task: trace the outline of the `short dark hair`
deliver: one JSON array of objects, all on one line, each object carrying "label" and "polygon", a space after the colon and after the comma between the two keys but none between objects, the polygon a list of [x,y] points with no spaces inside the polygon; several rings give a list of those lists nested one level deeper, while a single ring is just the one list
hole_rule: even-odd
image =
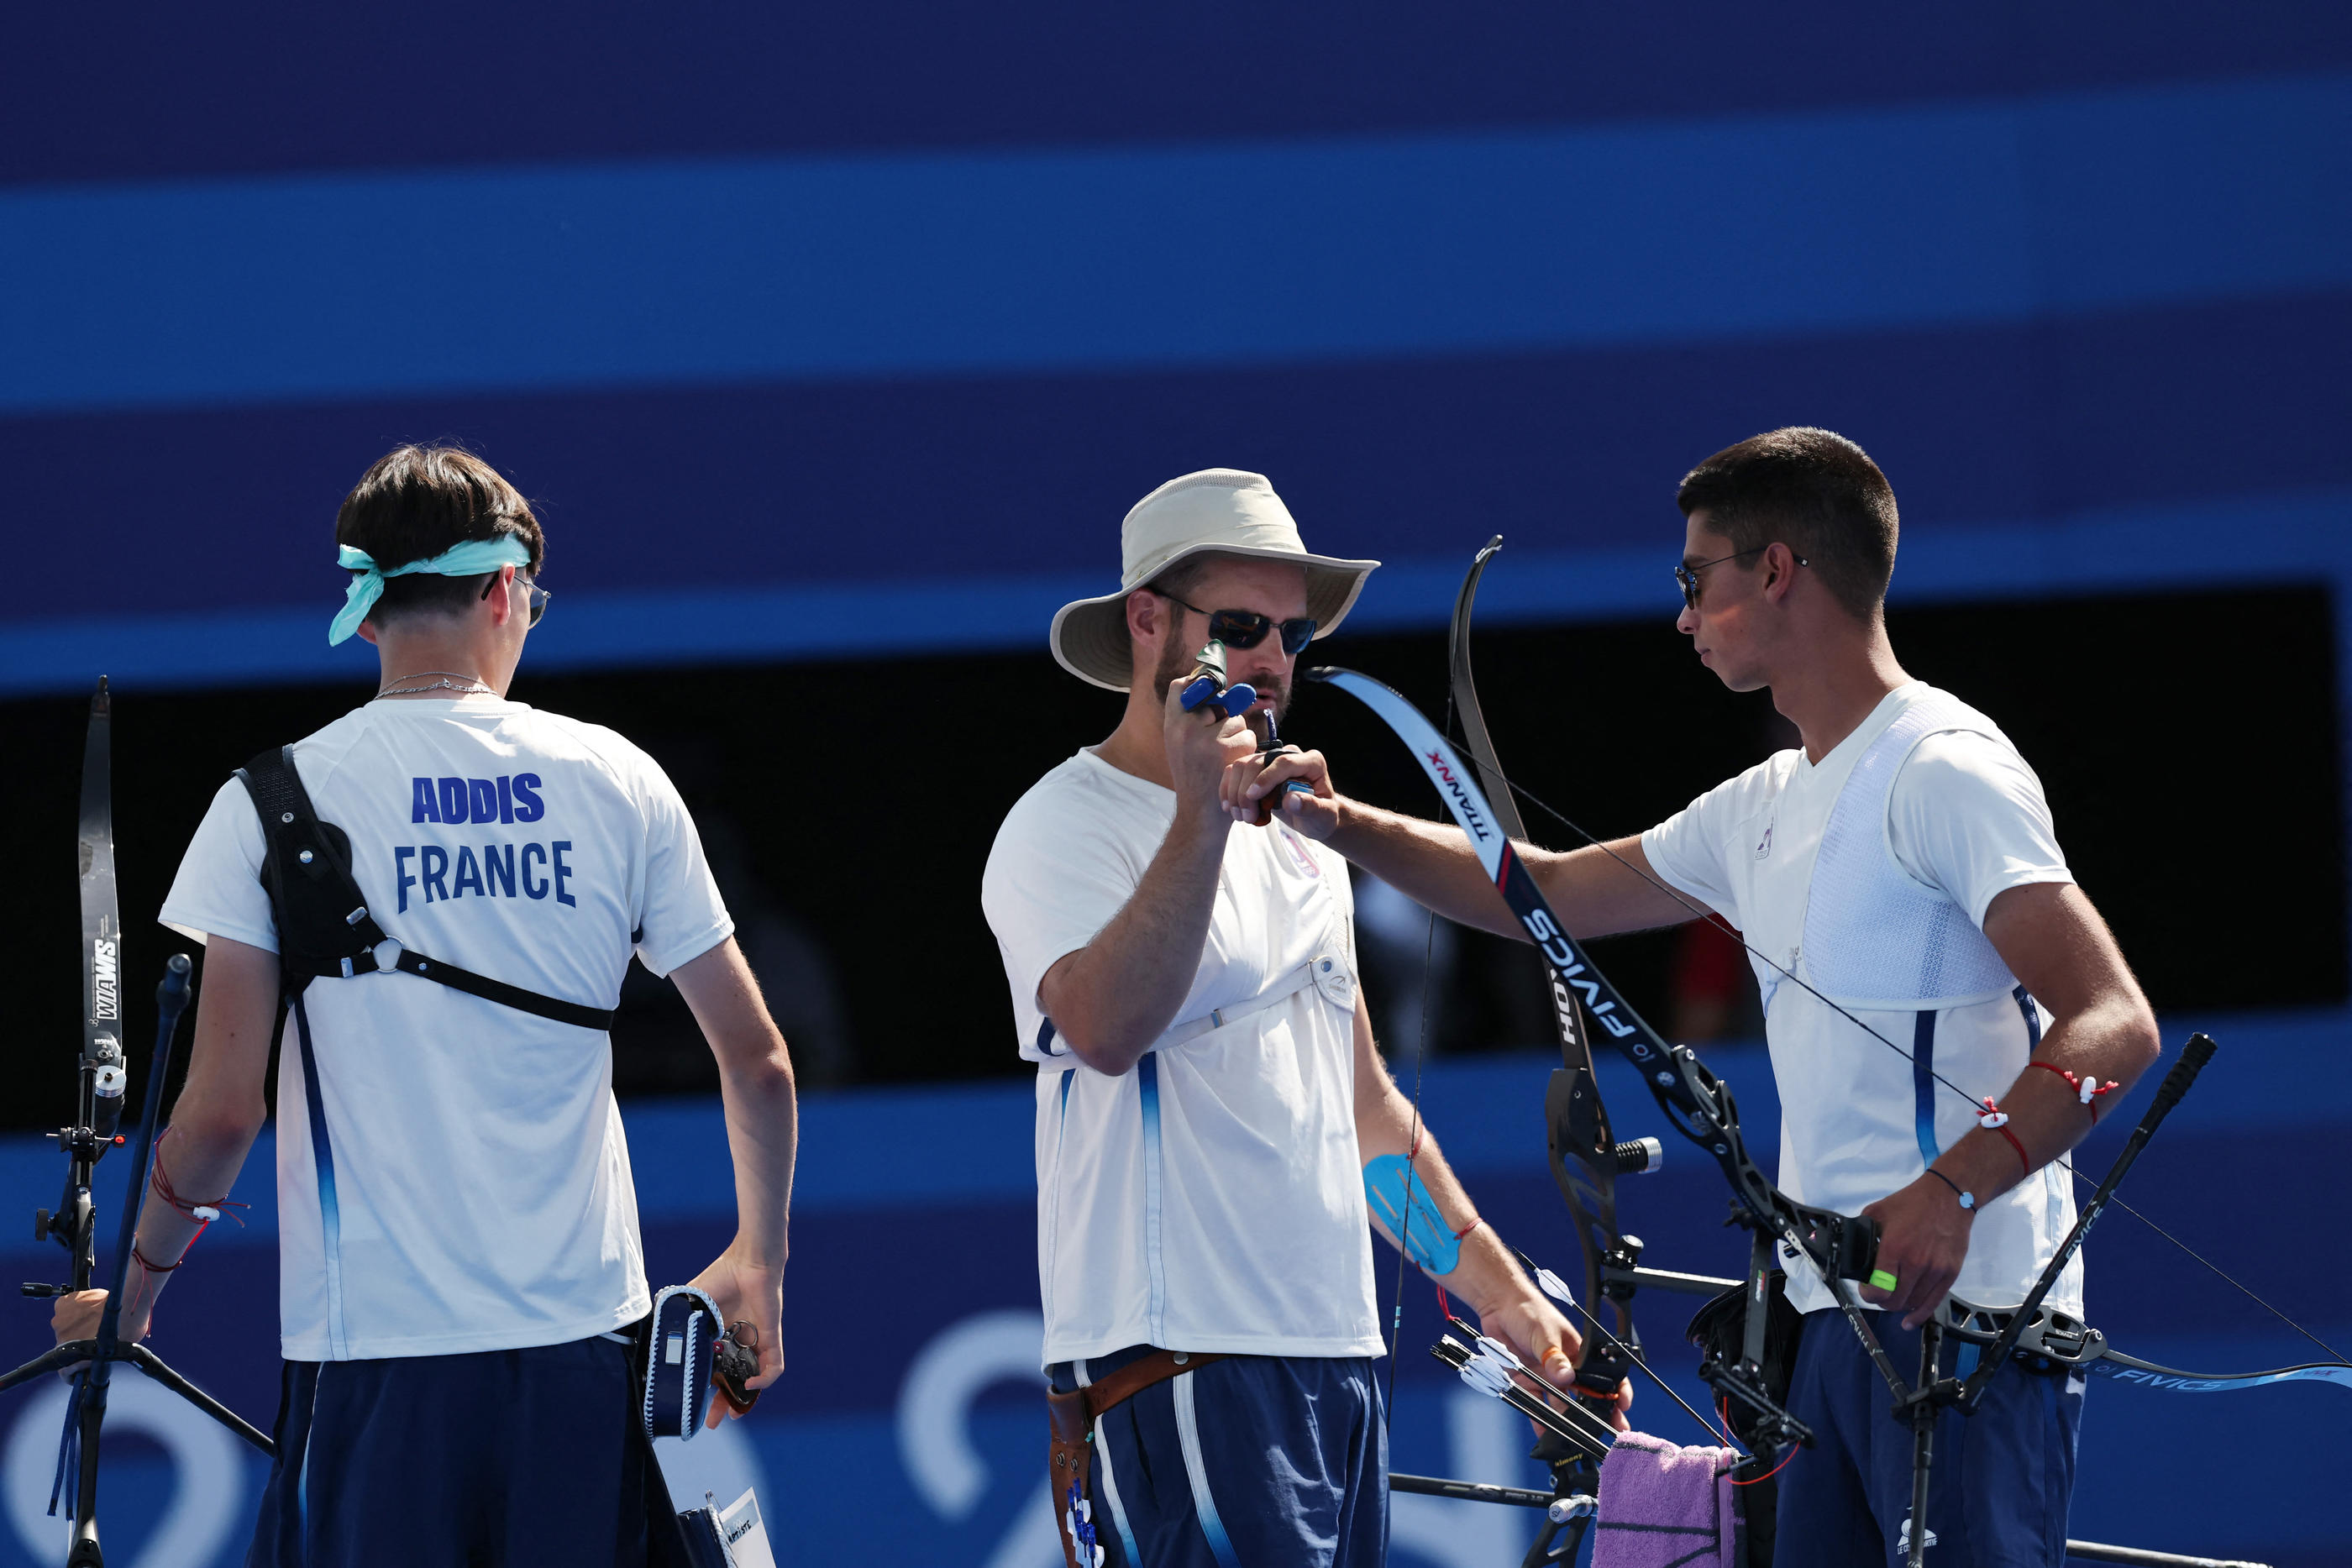
[{"label": "short dark hair", "polygon": [[1854,442],[1830,431],[1809,427],[1786,427],[1756,435],[1719,451],[1695,467],[1681,480],[1676,501],[1684,516],[1704,509],[1709,525],[1742,554],[1783,541],[1815,571],[1839,604],[1867,623],[1880,612],[1892,573],[1898,540],[1898,514],[1894,492],[1881,469]]},{"label": "short dark hair", "polygon": [[[527,500],[486,461],[459,446],[404,444],[373,464],[343,500],[337,514],[336,541],[363,550],[384,570],[436,557],[458,544],[513,535],[530,551],[527,571],[536,577],[545,559],[543,532]],[[388,579],[370,617],[380,624],[410,613],[458,612],[480,593],[481,577],[454,578],[424,573]]]}]

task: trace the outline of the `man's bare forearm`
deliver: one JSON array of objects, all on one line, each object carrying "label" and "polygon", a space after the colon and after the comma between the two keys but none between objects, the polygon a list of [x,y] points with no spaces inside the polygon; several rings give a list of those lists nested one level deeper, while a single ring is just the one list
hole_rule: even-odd
[{"label": "man's bare forearm", "polygon": [[[215,1203],[230,1194],[262,1124],[194,1117],[183,1113],[175,1115],[153,1151],[153,1168],[162,1168],[165,1184],[188,1207]],[[136,1255],[127,1276],[125,1308],[135,1322],[150,1311],[173,1267],[203,1230],[205,1223],[162,1199],[151,1177],[134,1234]],[[163,1266],[165,1272],[152,1272],[143,1265],[146,1260]]]},{"label": "man's bare forearm", "polygon": [[[1462,925],[1523,940],[1528,940],[1460,829],[1342,799],[1339,825],[1327,841],[1350,861],[1425,906]],[[1695,912],[1654,883],[1638,836],[1557,853],[1521,842],[1518,854],[1559,916],[1580,938],[1676,924],[1695,917]]]},{"label": "man's bare forearm", "polygon": [[[1391,1090],[1379,1104],[1360,1108],[1358,1120],[1360,1151],[1367,1161],[1387,1155],[1411,1155],[1413,1179],[1449,1232],[1464,1232],[1456,1266],[1445,1275],[1433,1277],[1483,1317],[1527,1291],[1525,1277],[1491,1226],[1479,1225],[1475,1205],[1446,1160],[1433,1131],[1421,1125],[1417,1152],[1414,1148],[1411,1105]],[[1402,1251],[1402,1241],[1375,1215],[1374,1227]]]},{"label": "man's bare forearm", "polygon": [[1465,833],[1453,825],[1402,815],[1349,798],[1340,799],[1339,826],[1326,841],[1349,860],[1420,904],[1463,925],[1522,938],[1526,938],[1472,850]]},{"label": "man's bare forearm", "polygon": [[2034,1059],[2086,1079],[2119,1085],[2087,1106],[2062,1075],[2038,1067],[2026,1069],[1998,1103],[2010,1118],[2007,1129],[2018,1140],[2015,1146],[1997,1130],[1973,1129],[1936,1162],[1938,1168],[1982,1202],[2025,1180],[2027,1160],[2035,1170],[2068,1154],[2092,1131],[2097,1118],[2108,1114],[2161,1053],[2153,1017],[2133,998],[2114,996],[2055,1023],[2034,1053]]},{"label": "man's bare forearm", "polygon": [[1085,947],[1057,961],[1040,986],[1040,1000],[1061,1037],[1087,1065],[1115,1077],[1130,1070],[1152,1043],[1172,1025],[1198,972],[1218,887],[1229,825],[1220,818],[1200,822],[1181,812],[1126,904]]},{"label": "man's bare forearm", "polygon": [[748,1262],[781,1269],[788,1254],[789,1206],[796,1159],[797,1117],[795,1084],[779,1036],[772,1057],[721,1067],[721,1092],[734,1174],[739,1222],[738,1242]]},{"label": "man's bare forearm", "polygon": [[[278,1008],[278,968],[276,955],[216,936],[209,944],[186,1079],[152,1155],[151,1178],[134,1235],[137,1256],[128,1272],[124,1307],[129,1332],[137,1332],[175,1265],[201,1231],[202,1222],[158,1197],[158,1187],[167,1187],[187,1207],[212,1203],[229,1196],[268,1114],[262,1084]],[[150,1272],[137,1259],[165,1266],[166,1272]]]},{"label": "man's bare forearm", "polygon": [[2024,1162],[2001,1133],[1977,1128],[1937,1162],[1938,1168],[1983,1197],[2007,1189],[2024,1178],[2026,1162],[2036,1169],[2071,1150],[2093,1127],[2093,1115],[2063,1074],[2120,1085],[2094,1102],[2104,1115],[2161,1055],[2161,1041],[2152,1011],[2105,925],[2086,896],[2072,883],[2026,884],[2002,892],[1987,909],[1984,931],[2014,973],[2053,1015],[2053,1024],[2032,1055],[2057,1071],[2029,1066],[1999,1102],[2011,1118],[2007,1130],[2027,1152]]},{"label": "man's bare forearm", "polygon": [[[1475,1207],[1412,1104],[1399,1092],[1378,1052],[1366,1004],[1359,996],[1354,1028],[1354,1118],[1360,1153],[1367,1163],[1386,1155],[1409,1155],[1415,1184],[1436,1211],[1440,1224],[1461,1242],[1452,1269],[1432,1277],[1475,1312],[1484,1329],[1510,1343],[1527,1364],[1542,1369],[1548,1386],[1558,1387],[1570,1375],[1581,1344],[1576,1331],[1535,1289],[1492,1227],[1479,1222]],[[1395,1245],[1403,1241],[1375,1214],[1372,1222]]]},{"label": "man's bare forearm", "polygon": [[734,1249],[743,1263],[781,1272],[788,1252],[789,1204],[796,1155],[797,1119],[795,1082],[784,1041],[734,940],[730,937],[676,970],[672,977],[706,1035],[719,1069],[735,1182],[739,1223]]}]

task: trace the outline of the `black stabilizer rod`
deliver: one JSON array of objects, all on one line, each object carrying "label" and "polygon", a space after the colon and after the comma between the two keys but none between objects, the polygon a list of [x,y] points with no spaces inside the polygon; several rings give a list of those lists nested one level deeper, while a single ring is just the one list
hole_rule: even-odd
[{"label": "black stabilizer rod", "polygon": [[1534,1490],[1391,1472],[1389,1479],[1391,1491],[1530,1508],[1540,1511],[1548,1510],[1554,1500],[1552,1494]]},{"label": "black stabilizer rod", "polygon": [[1974,1414],[1996,1372],[2011,1357],[2021,1336],[2156,1130],[2185,1095],[2217,1048],[2210,1037],[2200,1032],[2191,1036],[2179,1059],[2161,1082],[2153,1100],[2110,1168],[2079,1214],[2076,1222],[1994,1344],[1983,1355],[1976,1371],[1968,1378],[1954,1404],[1964,1414]]},{"label": "black stabilizer rod", "polygon": [[106,1362],[117,1358],[121,1303],[140,1215],[178,1026],[191,998],[191,962],[186,954],[174,954],[167,960],[165,974],[157,989],[158,1021],[157,1039],[133,1152],[133,1165],[129,1179],[129,1197],[121,1218],[112,1278],[97,1339],[102,1353],[94,1368],[93,1383],[103,1385]]},{"label": "black stabilizer rod", "polygon": [[68,1568],[102,1568],[103,1557],[98,1540],[98,1488],[100,1439],[114,1361],[128,1358],[120,1342],[119,1328],[126,1279],[148,1172],[148,1166],[178,1024],[189,1001],[191,964],[186,955],[173,955],[157,991],[158,1031],[119,1232],[114,1269],[79,1406],[80,1442],[74,1531],[68,1558]]}]

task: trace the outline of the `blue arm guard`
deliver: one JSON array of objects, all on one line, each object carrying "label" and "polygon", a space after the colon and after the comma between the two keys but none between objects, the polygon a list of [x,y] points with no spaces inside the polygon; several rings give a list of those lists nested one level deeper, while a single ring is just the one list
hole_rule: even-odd
[{"label": "blue arm guard", "polygon": [[1450,1274],[1458,1265],[1461,1244],[1444,1222],[1405,1155],[1392,1155],[1375,1157],[1362,1167],[1370,1210],[1401,1243],[1407,1257],[1432,1275]]}]

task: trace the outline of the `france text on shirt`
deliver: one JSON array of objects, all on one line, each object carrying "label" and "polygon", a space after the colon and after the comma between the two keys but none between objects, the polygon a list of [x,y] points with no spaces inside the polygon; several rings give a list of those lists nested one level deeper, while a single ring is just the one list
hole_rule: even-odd
[{"label": "france text on shirt", "polygon": [[[454,862],[448,847],[436,843],[395,846],[394,852],[398,911],[407,911],[411,888],[417,888],[425,904],[472,895],[544,900],[551,894],[559,904],[576,907],[577,900],[567,889],[574,871],[565,858],[573,849],[570,840],[482,843],[478,857],[472,844],[457,844]],[[544,819],[547,810],[541,775],[526,772],[489,779],[412,778],[412,822],[448,825],[532,823]]]}]

